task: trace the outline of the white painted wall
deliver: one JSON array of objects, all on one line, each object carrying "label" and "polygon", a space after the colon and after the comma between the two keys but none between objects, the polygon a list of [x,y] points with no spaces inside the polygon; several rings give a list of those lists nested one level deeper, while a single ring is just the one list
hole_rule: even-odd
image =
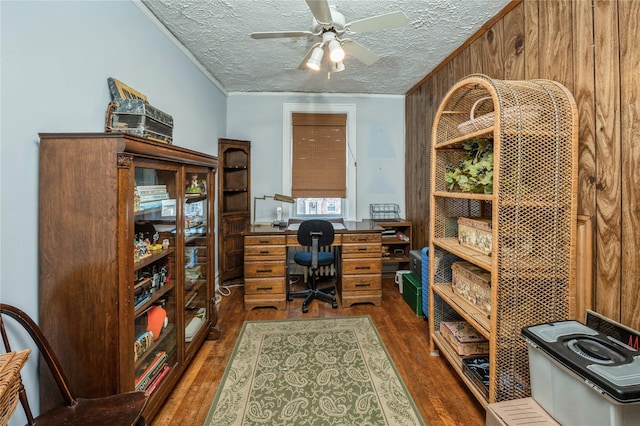
[{"label": "white painted wall", "polygon": [[[356,114],[357,206],[356,219],[369,218],[369,203],[397,203],[404,213],[404,96],[307,94],[289,93],[230,93],[227,102],[227,133],[229,138],[248,140],[252,141],[251,187],[252,197],[283,192],[282,183],[284,130],[283,125],[283,105],[289,103],[306,104],[355,104]],[[273,215],[258,216],[257,222],[273,220]],[[258,206],[258,213],[263,213]]]},{"label": "white painted wall", "polygon": [[[107,77],[114,77],[147,95],[151,104],[172,115],[175,123],[174,144],[217,156],[217,138],[226,135],[226,97],[131,1],[2,1],[0,5],[0,80],[1,92],[0,115],[0,301],[19,306],[37,320],[38,301],[38,132],[103,132],[106,107],[110,99],[107,84]],[[34,410],[38,411],[38,391],[36,369],[37,356],[32,356],[23,376]],[[24,417],[19,407],[9,424],[25,424]],[[73,163],[83,159],[75,158],[60,167],[73,167]]]}]

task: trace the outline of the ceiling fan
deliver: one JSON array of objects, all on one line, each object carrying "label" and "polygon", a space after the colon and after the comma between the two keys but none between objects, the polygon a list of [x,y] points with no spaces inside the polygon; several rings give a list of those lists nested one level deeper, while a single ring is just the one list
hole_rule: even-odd
[{"label": "ceiling fan", "polygon": [[335,6],[330,6],[327,0],[305,0],[313,16],[312,31],[289,31],[255,32],[251,34],[251,38],[258,39],[297,37],[318,38],[322,39],[309,49],[298,68],[317,70],[321,69],[326,49],[328,53],[329,72],[338,72],[345,69],[343,61],[346,52],[366,65],[373,65],[380,57],[374,52],[348,37],[354,34],[406,26],[409,20],[403,11],[397,11],[346,23],[345,17],[339,12]]}]

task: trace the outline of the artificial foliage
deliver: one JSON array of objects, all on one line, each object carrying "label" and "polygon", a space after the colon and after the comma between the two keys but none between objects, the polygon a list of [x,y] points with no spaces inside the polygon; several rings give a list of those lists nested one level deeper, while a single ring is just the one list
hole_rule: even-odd
[{"label": "artificial foliage", "polygon": [[446,165],[445,179],[448,191],[459,190],[466,192],[491,194],[493,189],[493,146],[492,139],[484,138],[475,138],[467,140],[462,143],[463,147],[466,152],[461,157],[457,165],[451,163]]}]

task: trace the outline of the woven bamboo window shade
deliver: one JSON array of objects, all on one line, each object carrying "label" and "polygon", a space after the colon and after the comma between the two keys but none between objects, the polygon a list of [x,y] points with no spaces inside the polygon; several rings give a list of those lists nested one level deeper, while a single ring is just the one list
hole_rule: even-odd
[{"label": "woven bamboo window shade", "polygon": [[292,197],[297,198],[346,198],[346,114],[315,114],[293,113],[292,118],[293,135],[292,186]]}]

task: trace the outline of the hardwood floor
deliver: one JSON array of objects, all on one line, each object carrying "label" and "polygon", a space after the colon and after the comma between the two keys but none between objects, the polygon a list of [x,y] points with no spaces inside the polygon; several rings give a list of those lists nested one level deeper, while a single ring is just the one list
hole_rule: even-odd
[{"label": "hardwood floor", "polygon": [[485,425],[485,410],[466,388],[444,358],[429,355],[428,324],[422,317],[418,317],[404,301],[393,281],[393,275],[383,277],[383,304],[380,308],[369,304],[354,305],[350,308],[331,309],[330,304],[313,300],[306,315],[301,312],[302,299],[296,299],[288,304],[288,309],[279,311],[271,308],[257,308],[246,313],[243,308],[243,291],[241,287],[232,288],[231,295],[223,298],[219,305],[219,325],[222,332],[218,340],[205,342],[203,346],[159,413],[151,424],[155,426],[164,425],[202,425],[214,396],[244,320],[261,320],[366,315],[371,317],[395,364],[427,425],[455,425],[476,426]]}]

